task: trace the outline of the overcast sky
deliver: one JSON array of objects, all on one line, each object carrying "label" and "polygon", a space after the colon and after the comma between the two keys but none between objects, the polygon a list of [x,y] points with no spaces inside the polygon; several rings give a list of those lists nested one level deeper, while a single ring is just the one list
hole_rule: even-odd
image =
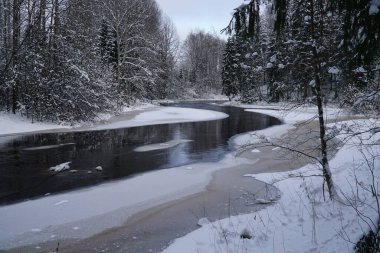
[{"label": "overcast sky", "polygon": [[238,7],[244,0],[156,0],[163,12],[168,16],[169,16],[175,25],[182,40],[184,40],[190,31],[200,29],[209,32],[215,32],[219,35],[221,30],[227,26],[234,8]]}]

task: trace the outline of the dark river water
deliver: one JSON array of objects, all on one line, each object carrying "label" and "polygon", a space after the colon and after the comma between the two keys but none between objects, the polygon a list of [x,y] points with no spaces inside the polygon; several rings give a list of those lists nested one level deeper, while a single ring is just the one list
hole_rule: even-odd
[{"label": "dark river water", "polygon": [[[83,132],[43,133],[0,137],[0,205],[4,205],[33,198],[55,193],[93,185],[112,180],[128,177],[149,171],[179,166],[197,162],[210,162],[219,160],[233,148],[227,142],[233,136],[245,132],[262,129],[282,123],[275,118],[256,113],[246,112],[240,108],[202,103],[177,103],[169,106],[207,109],[224,112],[230,116],[226,119],[191,123],[179,123],[137,127],[121,129]],[[134,149],[143,145],[167,142],[176,139],[193,140],[168,149],[154,150],[146,152],[135,152]],[[67,162],[71,162],[70,169],[75,171],[66,171],[59,173],[49,171],[49,168]],[[103,170],[98,172],[95,168],[100,165]]]}]

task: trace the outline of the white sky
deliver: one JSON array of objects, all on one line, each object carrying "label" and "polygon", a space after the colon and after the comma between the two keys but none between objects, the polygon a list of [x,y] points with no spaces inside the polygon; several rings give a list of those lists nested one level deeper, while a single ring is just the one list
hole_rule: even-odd
[{"label": "white sky", "polygon": [[220,30],[227,26],[231,18],[231,14],[234,8],[238,7],[244,0],[156,0],[163,12],[171,18],[176,27],[182,41],[184,40],[190,31],[200,29],[209,32],[215,32],[220,36]]}]

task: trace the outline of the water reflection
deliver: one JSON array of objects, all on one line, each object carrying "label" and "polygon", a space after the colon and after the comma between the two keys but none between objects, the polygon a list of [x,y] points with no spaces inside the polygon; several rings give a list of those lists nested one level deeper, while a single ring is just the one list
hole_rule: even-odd
[{"label": "water reflection", "polygon": [[[0,204],[5,204],[23,199],[41,196],[47,193],[53,193],[96,184],[107,180],[116,179],[158,169],[168,168],[196,162],[209,161],[216,161],[229,151],[228,139],[234,135],[249,131],[261,129],[280,123],[277,119],[263,115],[245,112],[239,108],[200,104],[179,104],[174,106],[211,109],[227,113],[231,117],[221,120],[189,123],[169,124],[90,132],[39,134],[9,137],[0,137],[0,197]],[[139,152],[133,151],[139,146],[165,142],[181,139],[194,141],[182,143],[172,148]],[[47,170],[51,167],[71,161],[71,170],[76,170],[76,173],[65,172],[57,174]],[[103,171],[99,172],[94,169],[98,166],[102,166]]]}]

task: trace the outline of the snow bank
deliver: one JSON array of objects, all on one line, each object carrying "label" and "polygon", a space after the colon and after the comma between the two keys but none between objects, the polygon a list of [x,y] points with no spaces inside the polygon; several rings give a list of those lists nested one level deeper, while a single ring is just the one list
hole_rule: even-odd
[{"label": "snow bank", "polygon": [[[282,191],[283,196],[278,203],[256,213],[231,217],[204,226],[175,241],[172,245],[163,251],[163,253],[179,252],[186,253],[218,252],[249,252],[254,251],[267,253],[280,252],[353,252],[354,243],[365,233],[369,231],[369,226],[360,218],[369,217],[369,225],[372,220],[376,223],[379,211],[376,207],[376,200],[369,190],[369,182],[372,182],[371,171],[367,166],[362,154],[377,156],[374,162],[375,168],[375,177],[379,177],[380,150],[379,146],[367,146],[358,144],[379,143],[380,133],[368,132],[349,140],[330,163],[334,180],[345,203],[332,202],[323,198],[322,189],[323,181],[320,168],[315,165],[308,165],[296,171],[283,173],[248,175],[265,182],[272,183]],[[366,131],[369,126],[380,125],[378,121],[365,121],[353,121],[337,124],[342,130],[356,127],[356,131]],[[248,234],[253,238],[244,240],[243,233]],[[343,130],[341,139],[348,136]],[[356,210],[364,216],[358,217]]]},{"label": "snow bank", "polygon": [[29,120],[20,116],[21,115],[14,115],[1,112],[0,113],[0,136],[4,135],[30,132],[47,130],[56,129],[66,129],[70,128],[69,126],[65,126],[56,124],[46,123],[36,122],[38,123],[33,123]]}]

